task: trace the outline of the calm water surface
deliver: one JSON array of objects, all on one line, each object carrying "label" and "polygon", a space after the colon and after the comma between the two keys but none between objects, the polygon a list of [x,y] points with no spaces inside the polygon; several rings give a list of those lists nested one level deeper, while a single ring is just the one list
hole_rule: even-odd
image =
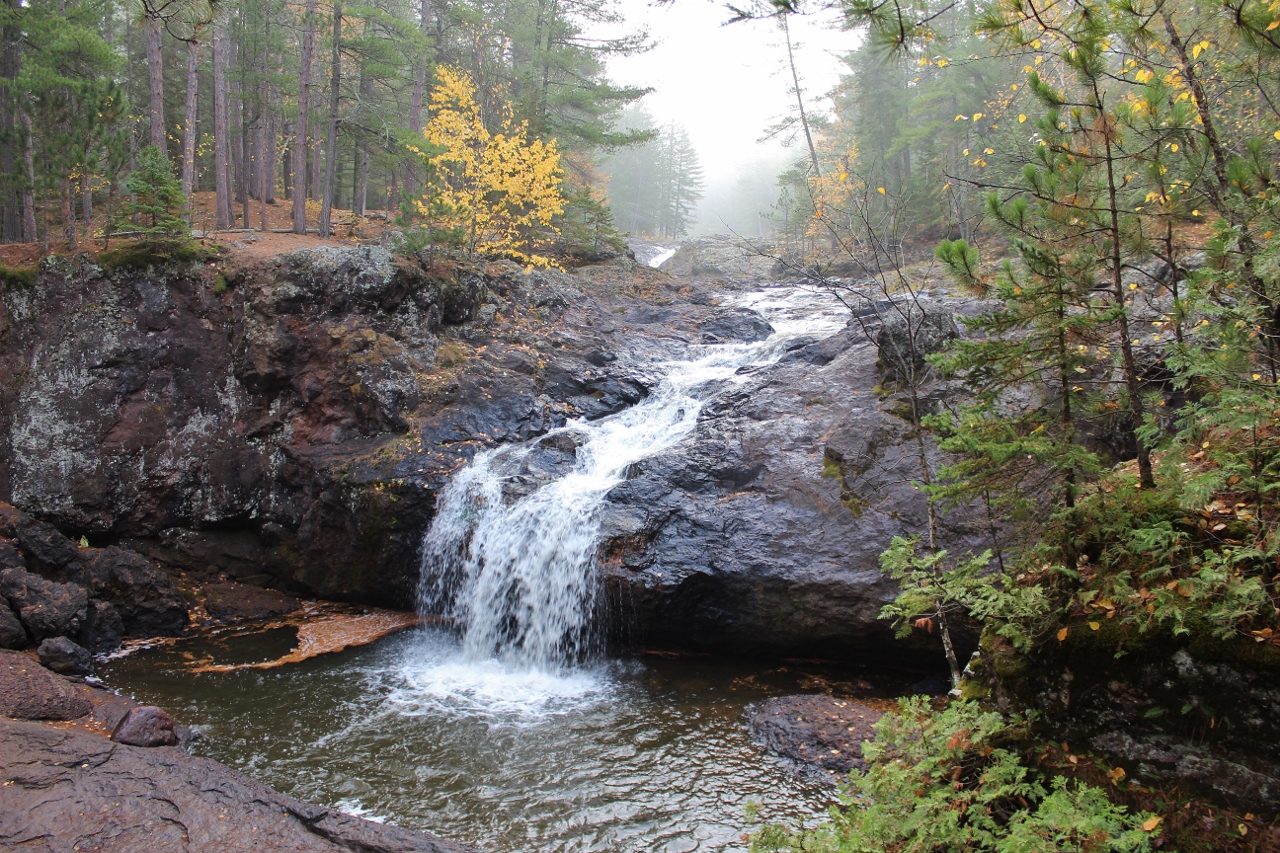
[{"label": "calm water surface", "polygon": [[822,813],[832,800],[832,790],[800,778],[751,741],[743,723],[743,707],[770,695],[831,689],[822,679],[844,678],[843,692],[887,695],[902,688],[823,671],[817,664],[796,663],[767,668],[709,658],[644,656],[557,674],[540,673],[491,661],[476,663],[460,655],[455,637],[434,629],[405,632],[369,646],[276,669],[192,674],[186,663],[211,656],[218,663],[272,659],[292,646],[290,629],[231,639],[195,639],[139,652],[102,667],[106,683],[145,702],[161,705],[205,736],[192,751],[220,760],[290,795],[345,811],[437,833],[493,851],[742,851],[746,804],[754,799],[766,819],[802,819]]}]

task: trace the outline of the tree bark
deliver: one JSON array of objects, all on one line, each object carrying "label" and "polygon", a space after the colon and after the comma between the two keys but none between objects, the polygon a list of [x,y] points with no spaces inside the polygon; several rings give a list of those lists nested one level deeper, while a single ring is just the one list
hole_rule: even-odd
[{"label": "tree bark", "polygon": [[216,229],[227,229],[232,227],[232,208],[229,146],[228,109],[226,85],[227,49],[227,38],[224,25],[219,21],[214,28],[214,79],[213,83],[215,151]]},{"label": "tree bark", "polygon": [[[18,171],[18,152],[21,147],[17,131],[18,121],[18,98],[13,86],[21,70],[21,28],[14,20],[0,30],[0,242],[17,242],[23,238],[22,227],[23,211],[20,199],[23,182]],[[17,12],[18,0],[3,0],[11,15]]]},{"label": "tree bark", "polygon": [[821,176],[819,161],[803,101],[802,89],[800,85],[786,13],[780,13],[780,20],[785,39],[790,70],[793,83],[793,90],[796,98],[798,113],[810,157],[813,173],[816,178]]},{"label": "tree bark", "polygon": [[195,149],[198,120],[198,71],[200,48],[200,42],[194,36],[188,43],[188,58],[187,81],[183,136],[181,178],[183,195],[187,202],[189,222],[194,220],[194,204],[193,197],[195,173]]},{"label": "tree bark", "polygon": [[315,31],[314,19],[317,13],[318,0],[308,0],[304,15],[304,27],[302,39],[299,78],[298,115],[293,156],[293,229],[295,233],[306,234],[306,222],[305,215],[307,194],[308,113],[310,98]]},{"label": "tree bark", "polygon": [[[369,160],[369,140],[363,133],[357,138],[356,147],[355,180],[353,190],[352,210],[355,216],[360,218],[364,215],[367,204]],[[365,63],[362,63],[360,71],[359,91],[360,103],[365,104],[372,100],[372,81]]]},{"label": "tree bark", "polygon": [[331,84],[329,118],[326,139],[326,165],[320,227],[320,236],[327,238],[331,235],[331,216],[335,183],[337,138],[337,131],[339,120],[341,70],[341,47],[342,3],[338,0],[334,3],[333,20],[333,37],[331,67]]},{"label": "tree bark", "polygon": [[270,143],[271,129],[269,125],[270,103],[270,2],[264,5],[263,43],[261,72],[262,76],[261,89],[261,101],[259,122],[258,161],[260,213],[260,229],[264,234],[269,230],[267,209],[269,190],[274,184],[274,146]]},{"label": "tree bark", "polygon": [[[409,113],[409,128],[415,134],[421,134],[423,128],[422,115],[425,98],[425,88],[428,65],[428,57],[425,51],[417,59],[414,69],[414,82]],[[418,193],[418,163],[410,163],[406,173],[405,192],[411,197]],[[420,0],[420,26],[424,39],[428,37],[431,12],[431,0]]]},{"label": "tree bark", "polygon": [[154,15],[149,15],[147,20],[148,32],[146,51],[149,74],[150,102],[150,142],[158,147],[167,156],[167,137],[164,117],[163,94],[163,62],[161,46],[162,21]]},{"label": "tree bark", "polygon": [[23,163],[25,179],[22,192],[23,222],[22,234],[24,242],[36,242],[38,238],[36,223],[35,200],[34,190],[35,182],[34,159],[31,118],[24,110],[20,110],[20,117],[24,132]]}]

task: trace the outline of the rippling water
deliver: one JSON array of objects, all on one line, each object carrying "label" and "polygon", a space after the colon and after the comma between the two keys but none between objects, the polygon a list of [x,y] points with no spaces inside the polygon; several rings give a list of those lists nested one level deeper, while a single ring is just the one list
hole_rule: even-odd
[{"label": "rippling water", "polygon": [[751,741],[743,722],[743,708],[752,701],[812,685],[823,673],[817,665],[795,664],[769,669],[706,658],[645,657],[606,662],[558,676],[505,666],[494,660],[480,666],[461,655],[456,638],[440,630],[406,632],[371,646],[278,669],[192,674],[183,668],[193,656],[248,661],[276,656],[283,637],[261,636],[222,642],[195,640],[141,652],[106,665],[104,680],[136,698],[164,706],[205,735],[194,751],[222,761],[293,796],[406,827],[425,829],[493,851],[716,851],[745,849],[745,804],[754,799],[767,819],[801,819],[818,814],[831,802],[831,790],[798,777]]}]

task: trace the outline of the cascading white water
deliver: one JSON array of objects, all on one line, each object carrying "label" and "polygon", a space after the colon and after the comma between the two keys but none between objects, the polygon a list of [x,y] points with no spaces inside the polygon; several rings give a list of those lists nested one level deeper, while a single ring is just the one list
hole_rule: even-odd
[{"label": "cascading white water", "polygon": [[703,404],[743,367],[771,363],[787,351],[787,345],[800,335],[825,336],[841,328],[847,315],[835,300],[792,287],[752,293],[739,303],[760,311],[774,326],[776,334],[758,343],[693,346],[685,359],[665,363],[666,376],[644,401],[622,412],[594,421],[576,420],[536,441],[543,443],[563,439],[577,447],[570,471],[514,499],[504,496],[504,489],[534,450],[534,442],[500,447],[478,454],[472,463],[456,474],[440,495],[435,519],[424,540],[419,600],[424,613],[449,613],[461,627],[464,654],[473,661],[497,660],[547,672],[579,659],[591,649],[596,586],[595,557],[599,542],[599,511],[608,492],[622,480],[631,464],[674,446],[692,432]]}]

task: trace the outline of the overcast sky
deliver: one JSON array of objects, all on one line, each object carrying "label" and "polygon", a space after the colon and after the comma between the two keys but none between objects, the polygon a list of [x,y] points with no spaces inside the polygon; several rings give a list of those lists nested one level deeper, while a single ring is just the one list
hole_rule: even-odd
[{"label": "overcast sky", "polygon": [[[776,147],[756,143],[767,127],[787,111],[791,100],[784,42],[775,22],[759,21],[722,25],[731,15],[722,3],[705,0],[677,0],[661,6],[642,0],[618,0],[618,7],[633,25],[647,25],[658,46],[644,55],[611,60],[610,77],[615,83],[652,86],[655,90],[641,102],[662,123],[673,120],[685,127],[697,149],[709,184],[729,179],[751,164],[775,159]],[[801,44],[797,57],[808,99],[819,99],[837,83],[840,66],[838,56],[855,46],[856,35],[834,29],[835,16],[820,17],[792,16],[792,42]]]}]

